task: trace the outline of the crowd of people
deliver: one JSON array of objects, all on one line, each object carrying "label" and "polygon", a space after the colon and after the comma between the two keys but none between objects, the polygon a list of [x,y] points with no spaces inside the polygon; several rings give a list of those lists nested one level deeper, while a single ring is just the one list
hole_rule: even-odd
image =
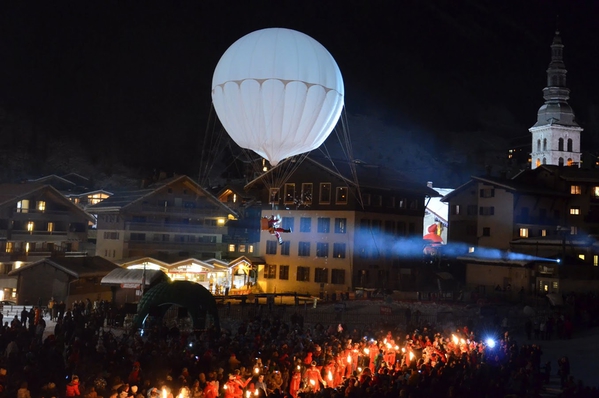
[{"label": "crowd of people", "polygon": [[[4,353],[0,374],[1,396],[36,397],[181,397],[208,398],[291,397],[295,398],[374,397],[472,397],[539,396],[552,373],[551,363],[543,363],[541,346],[533,344],[518,344],[508,332],[496,335],[464,326],[446,331],[433,324],[398,325],[384,330],[347,328],[342,324],[320,325],[304,325],[298,313],[286,322],[265,312],[251,320],[241,321],[231,330],[218,330],[212,327],[200,332],[187,332],[162,324],[144,332],[118,333],[105,328],[106,309],[102,306],[89,306],[84,302],[75,304],[56,319],[56,328],[42,339],[31,328],[19,323],[5,325],[0,334],[0,346]],[[565,397],[599,397],[597,389],[582,385],[569,374],[569,360],[564,356],[557,365]],[[37,322],[44,319],[41,313]]]}]

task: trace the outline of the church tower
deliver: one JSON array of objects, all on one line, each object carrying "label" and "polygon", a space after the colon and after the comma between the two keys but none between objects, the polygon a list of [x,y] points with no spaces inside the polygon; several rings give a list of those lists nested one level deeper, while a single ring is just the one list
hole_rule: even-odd
[{"label": "church tower", "polygon": [[557,31],[551,45],[551,61],[547,70],[547,86],[543,90],[543,95],[545,102],[538,111],[538,116],[536,124],[528,130],[532,133],[531,169],[544,164],[553,165],[580,166],[581,157],[580,144],[581,128],[576,121],[574,113],[568,102],[570,90],[566,85],[566,69],[563,60],[563,46],[559,32]]}]

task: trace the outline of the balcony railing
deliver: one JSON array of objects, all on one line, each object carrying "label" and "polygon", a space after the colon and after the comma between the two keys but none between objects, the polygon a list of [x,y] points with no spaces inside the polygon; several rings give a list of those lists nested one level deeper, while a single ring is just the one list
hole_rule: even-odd
[{"label": "balcony railing", "polygon": [[192,207],[174,206],[175,205],[165,207],[159,206],[142,206],[140,209],[140,214],[160,214],[179,215],[198,216],[198,215],[206,217],[226,217],[227,213],[217,206],[211,204],[207,204],[203,206]]},{"label": "balcony railing", "polygon": [[222,234],[227,232],[227,228],[223,226],[195,225],[167,223],[156,223],[134,222],[125,222],[125,229],[130,231],[147,232],[174,233],[203,234]]},{"label": "balcony railing", "polygon": [[173,242],[151,241],[130,241],[125,241],[129,250],[137,250],[141,249],[145,250],[164,251],[187,251],[191,252],[193,251],[197,252],[208,251],[225,251],[228,246],[226,243],[188,242]]},{"label": "balcony railing", "polygon": [[49,216],[58,216],[73,217],[73,213],[69,211],[49,210],[27,209],[13,209],[12,214],[12,218],[17,219],[25,218],[32,219],[38,219],[49,218]]}]

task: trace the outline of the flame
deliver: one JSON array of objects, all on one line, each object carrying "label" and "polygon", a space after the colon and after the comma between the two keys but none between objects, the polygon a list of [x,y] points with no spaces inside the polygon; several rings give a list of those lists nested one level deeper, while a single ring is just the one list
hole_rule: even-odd
[{"label": "flame", "polygon": [[328,374],[328,378],[331,382],[333,380],[333,376],[331,371],[329,370]]},{"label": "flame", "polygon": [[452,335],[452,339],[455,344],[457,344],[459,340],[458,337],[453,334]]},{"label": "flame", "polygon": [[351,355],[348,354],[347,358],[347,362],[350,363],[351,363]]},{"label": "flame", "polygon": [[413,352],[410,352],[409,354],[409,358],[411,361],[414,357],[414,356]]},{"label": "flame", "polygon": [[246,397],[249,398],[251,394],[252,393],[248,390],[247,392],[246,390]]},{"label": "flame", "polygon": [[369,354],[369,349],[368,348],[364,348],[364,352],[365,354]]},{"label": "flame", "polygon": [[166,388],[163,387],[162,390],[162,394],[163,398],[167,398],[168,396],[168,394]]},{"label": "flame", "polygon": [[312,379],[311,378],[310,383],[313,387],[315,385],[315,381]]},{"label": "flame", "polygon": [[259,390],[257,389],[255,389],[254,394],[256,396],[260,395],[259,394]]}]

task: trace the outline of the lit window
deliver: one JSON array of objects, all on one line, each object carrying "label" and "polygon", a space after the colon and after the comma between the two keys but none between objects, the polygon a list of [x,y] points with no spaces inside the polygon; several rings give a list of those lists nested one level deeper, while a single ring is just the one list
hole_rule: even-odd
[{"label": "lit window", "polygon": [[580,208],[578,207],[571,207],[570,210],[570,214],[573,215],[580,215]]},{"label": "lit window", "polygon": [[249,253],[253,253],[254,251],[254,247],[253,245],[249,245],[248,251]]},{"label": "lit window", "polygon": [[545,292],[549,291],[548,290],[548,286],[549,285],[545,284],[543,286]]},{"label": "lit window", "polygon": [[54,230],[54,223],[52,222],[48,222],[47,229],[48,232],[53,232]]},{"label": "lit window", "polygon": [[540,231],[540,235],[543,237],[547,236],[547,231],[548,230],[544,229]]},{"label": "lit window", "polygon": [[6,242],[6,248],[5,250],[7,253],[11,253],[13,250],[13,242]]},{"label": "lit window", "polygon": [[520,235],[518,235],[522,238],[528,238],[529,234],[529,232],[528,228],[520,228]]},{"label": "lit window", "polygon": [[237,250],[241,253],[244,253],[246,250],[246,245],[239,245],[239,250]]},{"label": "lit window", "polygon": [[468,248],[468,253],[474,253],[475,249],[475,247],[472,247],[472,246]]},{"label": "lit window", "polygon": [[17,212],[20,213],[27,213],[29,208],[29,200],[22,200],[18,202],[17,203]]},{"label": "lit window", "polygon": [[554,289],[558,289],[558,283],[557,281],[553,281],[552,284],[552,288]]},{"label": "lit window", "polygon": [[594,198],[599,198],[599,186],[596,186],[592,188],[592,194]]},{"label": "lit window", "polygon": [[581,193],[581,186],[579,185],[571,185],[571,194],[574,195],[580,195]]},{"label": "lit window", "polygon": [[583,254],[579,254],[578,257],[579,259],[584,260],[585,260],[585,255]]},{"label": "lit window", "polygon": [[33,221],[29,221],[27,224],[27,230],[28,232],[32,232],[34,229],[34,223]]},{"label": "lit window", "polygon": [[44,212],[46,207],[46,202],[44,201],[38,201],[37,204],[37,210],[41,212]]},{"label": "lit window", "polygon": [[453,206],[452,207],[452,214],[455,215],[459,215],[460,213],[460,205],[455,205]]},{"label": "lit window", "polygon": [[234,252],[235,250],[235,246],[234,244],[230,244],[229,247],[229,252]]},{"label": "lit window", "polygon": [[347,204],[348,202],[348,188],[346,187],[337,187],[336,190],[336,204]]},{"label": "lit window", "polygon": [[599,266],[599,257],[598,255],[594,255],[593,258],[593,265],[595,266]]}]

